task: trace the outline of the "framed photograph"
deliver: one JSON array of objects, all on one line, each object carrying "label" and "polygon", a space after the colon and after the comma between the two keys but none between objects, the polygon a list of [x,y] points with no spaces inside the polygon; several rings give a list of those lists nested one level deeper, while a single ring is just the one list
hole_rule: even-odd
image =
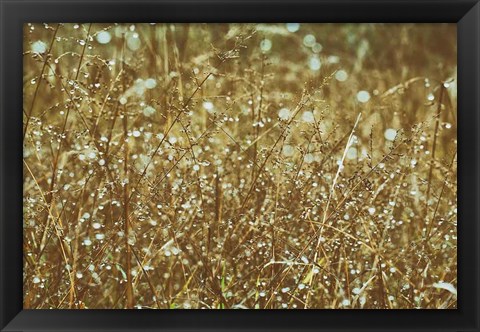
[{"label": "framed photograph", "polygon": [[224,0],[134,1],[17,1],[1,0],[1,151],[1,279],[1,331],[43,331],[138,330],[161,331],[231,330],[400,331],[479,331],[479,225],[480,5],[477,0],[370,1],[228,1]]}]

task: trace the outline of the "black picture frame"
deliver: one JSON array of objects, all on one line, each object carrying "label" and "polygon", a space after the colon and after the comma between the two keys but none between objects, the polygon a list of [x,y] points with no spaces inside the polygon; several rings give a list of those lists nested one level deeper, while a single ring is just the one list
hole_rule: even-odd
[{"label": "black picture frame", "polygon": [[[239,330],[262,331],[279,330],[354,331],[480,331],[479,313],[480,283],[479,264],[480,242],[479,225],[480,179],[479,175],[480,85],[480,4],[478,0],[329,0],[325,1],[291,0],[175,0],[140,1],[78,0],[0,0],[1,47],[0,52],[1,65],[0,160],[0,218],[1,251],[0,326],[3,331],[104,331],[131,330],[152,331]],[[446,310],[223,310],[23,310],[22,305],[22,61],[22,24],[29,22],[110,22],[128,22],[336,22],[455,22],[458,27],[458,121],[459,125],[458,178],[459,241],[458,250],[458,309]]]}]

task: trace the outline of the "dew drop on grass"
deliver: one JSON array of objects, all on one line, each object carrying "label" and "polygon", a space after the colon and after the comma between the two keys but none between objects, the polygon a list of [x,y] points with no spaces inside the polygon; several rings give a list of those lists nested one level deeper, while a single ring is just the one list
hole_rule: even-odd
[{"label": "dew drop on grass", "polygon": [[397,131],[395,129],[389,128],[385,131],[384,136],[387,140],[392,141],[394,140],[397,134]]},{"label": "dew drop on grass", "polygon": [[131,51],[135,51],[139,49],[141,45],[141,41],[138,34],[137,33],[133,33],[127,40],[127,46]]},{"label": "dew drop on grass", "polygon": [[360,294],[361,293],[361,289],[357,287],[355,288],[353,288],[352,293],[356,295]]},{"label": "dew drop on grass", "polygon": [[42,41],[37,41],[32,44],[31,49],[33,53],[41,54],[46,52],[47,50],[47,45]]},{"label": "dew drop on grass", "polygon": [[209,111],[213,110],[214,106],[212,102],[208,101],[204,101],[206,102],[203,102],[203,108],[208,111]]},{"label": "dew drop on grass", "polygon": [[357,100],[362,103],[365,103],[369,101],[370,99],[370,93],[368,91],[362,90],[357,93]]},{"label": "dew drop on grass", "polygon": [[136,130],[135,129],[132,133],[133,137],[140,137],[141,133],[140,131]]},{"label": "dew drop on grass", "polygon": [[305,111],[302,116],[302,120],[308,123],[314,123],[315,121],[314,115],[313,112],[309,111]]},{"label": "dew drop on grass", "polygon": [[313,154],[309,153],[305,155],[304,159],[305,163],[311,163],[315,161],[315,158]]},{"label": "dew drop on grass", "polygon": [[39,277],[34,277],[33,279],[33,283],[36,284],[40,283],[41,281]]},{"label": "dew drop on grass", "polygon": [[98,43],[103,44],[108,44],[111,40],[111,34],[107,31],[102,31],[97,34],[96,38],[98,42]]},{"label": "dew drop on grass", "polygon": [[272,43],[270,39],[263,39],[260,43],[260,47],[262,51],[263,52],[265,53],[270,51],[272,47]]},{"label": "dew drop on grass", "polygon": [[357,151],[358,150],[354,147],[350,147],[347,152],[346,158],[349,159],[356,159],[358,154]]},{"label": "dew drop on grass", "polygon": [[344,70],[338,70],[335,74],[335,79],[340,82],[343,82],[347,80],[348,79],[348,75],[346,71]]},{"label": "dew drop on grass", "polygon": [[290,291],[290,288],[288,287],[284,287],[286,288],[282,288],[281,291],[282,293],[286,293]]},{"label": "dew drop on grass", "polygon": [[101,233],[97,234],[96,233],[95,238],[98,240],[103,240],[105,237],[105,235]]},{"label": "dew drop on grass", "polygon": [[281,120],[288,120],[290,117],[290,110],[286,108],[283,108],[279,110],[278,115]]},{"label": "dew drop on grass", "polygon": [[[315,53],[319,53],[323,50],[323,46],[319,43],[315,43],[312,47],[312,51]],[[329,62],[330,64],[330,61]]]},{"label": "dew drop on grass", "polygon": [[314,35],[310,34],[308,34],[304,37],[303,41],[304,45],[308,47],[312,47],[316,43],[316,39]]},{"label": "dew drop on grass", "polygon": [[153,89],[155,88],[157,84],[156,80],[152,78],[148,78],[145,82],[145,84],[144,82],[146,88],[149,89]]},{"label": "dew drop on grass", "polygon": [[340,62],[340,57],[335,55],[332,55],[327,58],[327,62],[330,64],[336,64]]},{"label": "dew drop on grass", "polygon": [[285,145],[282,150],[283,155],[288,157],[293,156],[293,155],[295,151],[293,146],[289,145]]},{"label": "dew drop on grass", "polygon": [[321,63],[320,59],[318,57],[314,56],[315,57],[311,57],[309,61],[309,68],[314,71],[316,71],[320,70],[322,64]]},{"label": "dew drop on grass", "polygon": [[152,106],[146,106],[143,111],[143,114],[148,117],[152,116],[156,111]]},{"label": "dew drop on grass", "polygon": [[286,23],[286,27],[288,31],[294,33],[292,32],[297,32],[300,28],[300,23]]}]

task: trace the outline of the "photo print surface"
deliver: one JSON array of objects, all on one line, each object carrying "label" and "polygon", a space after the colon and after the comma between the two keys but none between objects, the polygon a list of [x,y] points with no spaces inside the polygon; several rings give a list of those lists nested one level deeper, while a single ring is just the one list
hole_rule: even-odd
[{"label": "photo print surface", "polygon": [[247,24],[165,24],[34,23],[24,25],[23,80],[23,269],[24,309],[457,309],[457,57],[455,24],[325,24],[309,23]]}]

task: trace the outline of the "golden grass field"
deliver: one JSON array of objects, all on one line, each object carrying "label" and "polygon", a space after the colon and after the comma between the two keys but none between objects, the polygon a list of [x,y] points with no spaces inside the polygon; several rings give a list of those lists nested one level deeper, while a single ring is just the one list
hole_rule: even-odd
[{"label": "golden grass field", "polygon": [[457,188],[456,25],[448,24],[71,24],[24,24],[23,135],[24,194],[23,198],[24,308],[96,309],[101,308],[315,309],[364,309],[457,308]]}]

